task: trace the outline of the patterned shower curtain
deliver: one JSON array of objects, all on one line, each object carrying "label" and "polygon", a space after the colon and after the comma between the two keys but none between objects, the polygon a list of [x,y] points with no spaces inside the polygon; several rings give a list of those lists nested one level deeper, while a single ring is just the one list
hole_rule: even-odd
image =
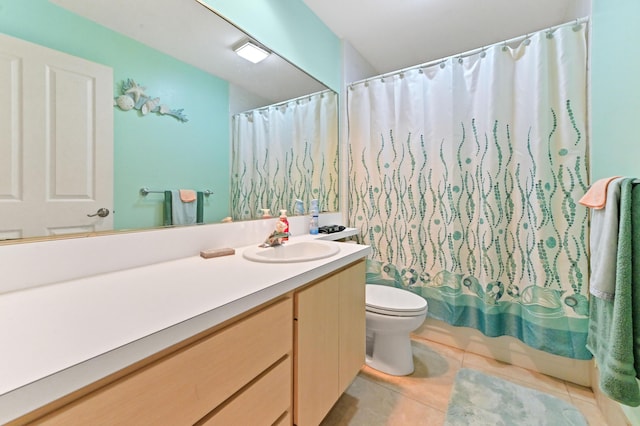
[{"label": "patterned shower curtain", "polygon": [[405,288],[428,299],[430,316],[451,324],[476,328],[488,336],[510,335],[537,349],[576,359],[592,358],[585,347],[588,315],[587,209],[576,202],[587,190],[586,91],[586,25],[570,25],[532,35],[517,46],[495,45],[471,56],[449,58],[437,64],[355,84],[348,88],[350,189],[349,194],[350,225],[360,227],[363,243],[371,245],[374,252],[368,262],[367,282]]},{"label": "patterned shower curtain", "polygon": [[280,104],[238,114],[233,117],[232,134],[231,193],[231,213],[234,220],[260,218],[260,209],[269,208],[272,215],[277,215],[280,209],[287,209],[290,215],[294,214],[295,199],[303,200],[303,206],[310,206],[310,199],[318,199],[320,211],[338,211],[338,138],[337,93],[328,90]]}]

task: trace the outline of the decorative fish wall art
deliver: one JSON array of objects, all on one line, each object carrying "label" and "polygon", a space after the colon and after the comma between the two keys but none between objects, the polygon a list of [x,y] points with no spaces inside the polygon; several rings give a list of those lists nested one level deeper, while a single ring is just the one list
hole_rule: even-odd
[{"label": "decorative fish wall art", "polygon": [[130,78],[122,82],[121,94],[114,99],[114,105],[124,111],[128,111],[134,109],[139,111],[144,116],[150,113],[156,113],[160,115],[168,115],[173,117],[182,122],[188,122],[187,116],[183,114],[183,109],[171,109],[165,104],[160,104],[160,98],[150,96],[145,93],[146,88],[137,84],[133,79]]}]

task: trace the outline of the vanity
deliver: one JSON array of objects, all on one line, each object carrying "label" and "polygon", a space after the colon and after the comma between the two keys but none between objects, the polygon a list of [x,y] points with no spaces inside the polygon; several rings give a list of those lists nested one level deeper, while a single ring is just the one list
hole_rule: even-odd
[{"label": "vanity", "polygon": [[[0,421],[12,424],[207,424],[318,424],[356,375],[364,361],[365,319],[364,283],[367,246],[326,241],[340,248],[335,255],[315,260],[291,263],[267,263],[248,260],[242,254],[256,244],[236,248],[236,255],[207,259],[195,255],[93,275],[0,295],[0,317],[16,327],[3,327],[0,333],[5,349],[1,370]],[[286,244],[313,240],[312,236],[300,235]],[[194,233],[194,228],[176,231]]]}]

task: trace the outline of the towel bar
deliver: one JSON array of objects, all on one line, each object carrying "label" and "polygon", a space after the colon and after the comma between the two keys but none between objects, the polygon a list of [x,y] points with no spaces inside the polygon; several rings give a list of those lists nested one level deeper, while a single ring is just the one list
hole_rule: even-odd
[{"label": "towel bar", "polygon": [[[146,187],[142,187],[139,192],[142,196],[146,196],[150,193],[163,193],[166,191],[162,190],[151,190]],[[208,196],[213,194],[213,191],[209,190],[205,190],[204,192],[203,190],[203,195]]]}]

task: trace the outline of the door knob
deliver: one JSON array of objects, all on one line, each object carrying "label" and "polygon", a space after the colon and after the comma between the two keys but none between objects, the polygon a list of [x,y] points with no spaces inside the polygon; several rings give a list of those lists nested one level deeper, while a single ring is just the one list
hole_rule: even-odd
[{"label": "door knob", "polygon": [[106,208],[99,208],[96,213],[86,215],[89,217],[93,217],[97,216],[103,218],[109,215],[110,211]]}]

